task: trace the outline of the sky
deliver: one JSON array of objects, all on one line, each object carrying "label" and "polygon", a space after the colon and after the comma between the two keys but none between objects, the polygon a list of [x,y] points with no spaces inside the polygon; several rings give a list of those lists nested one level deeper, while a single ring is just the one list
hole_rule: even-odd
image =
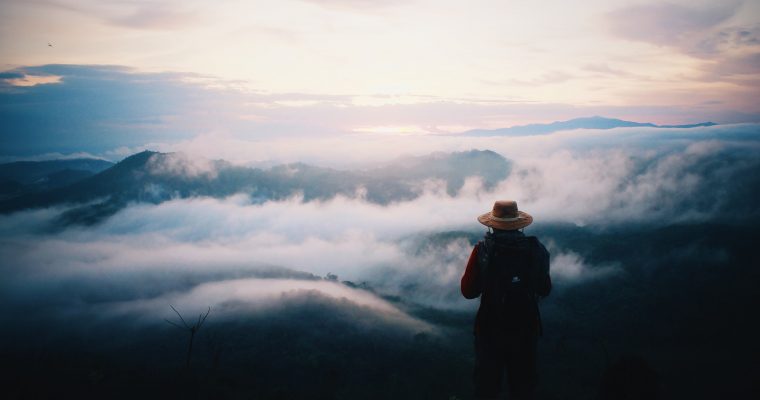
[{"label": "sky", "polygon": [[475,128],[494,128],[596,115],[663,124],[704,122],[733,123],[760,121],[760,75],[760,1],[647,1],[430,1],[304,0],[264,1],[135,1],[3,0],[0,4],[0,71],[0,111],[4,118],[1,156],[12,156],[81,150],[99,153],[152,142],[170,142],[211,134],[254,140],[288,135],[383,134],[452,134]]}]

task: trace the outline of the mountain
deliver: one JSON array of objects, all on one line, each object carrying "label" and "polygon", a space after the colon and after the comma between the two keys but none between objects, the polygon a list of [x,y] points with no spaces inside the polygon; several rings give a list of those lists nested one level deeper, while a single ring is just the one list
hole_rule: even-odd
[{"label": "mountain", "polygon": [[32,184],[53,174],[64,170],[81,171],[89,172],[93,174],[100,172],[112,166],[112,162],[98,159],[72,159],[68,160],[30,161],[23,161],[0,164],[0,180],[10,180],[18,182],[25,185]]},{"label": "mountain", "polygon": [[306,201],[330,199],[338,195],[351,196],[361,195],[368,201],[380,204],[414,199],[421,194],[423,183],[428,180],[439,180],[445,182],[447,192],[452,196],[462,188],[466,177],[478,176],[486,187],[491,187],[508,176],[511,166],[508,160],[491,151],[472,150],[467,152],[437,153],[426,156],[402,158],[391,164],[365,170],[340,170],[297,163],[280,165],[265,169],[237,166],[224,161],[195,159],[181,153],[161,153],[146,151],[128,157],[108,169],[65,186],[27,194],[0,201],[0,213],[8,213],[24,209],[64,205],[75,206],[62,214],[62,222],[92,224],[109,216],[132,202],[160,203],[171,199],[203,196],[221,198],[240,193],[246,194],[255,202],[277,200],[299,195]]},{"label": "mountain", "polygon": [[710,122],[706,122],[694,124],[682,125],[659,125],[651,123],[641,123],[597,116],[592,117],[578,118],[565,121],[557,121],[546,124],[531,124],[490,130],[484,129],[477,129],[464,132],[459,135],[468,136],[527,136],[547,134],[564,130],[581,129],[609,129],[623,127],[640,127],[663,128],[688,128],[712,126],[717,124]]},{"label": "mountain", "polygon": [[110,167],[114,164],[105,160],[93,159],[71,159],[69,160],[29,161],[24,161],[0,164],[0,196],[7,198],[35,192],[39,192],[69,185],[75,182],[91,176]]}]

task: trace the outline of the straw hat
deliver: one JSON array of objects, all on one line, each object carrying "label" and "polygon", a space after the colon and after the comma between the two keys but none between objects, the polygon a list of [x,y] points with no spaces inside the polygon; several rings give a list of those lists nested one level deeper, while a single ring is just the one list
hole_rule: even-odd
[{"label": "straw hat", "polygon": [[529,225],[533,222],[533,217],[527,213],[518,210],[516,201],[511,200],[500,200],[495,202],[492,211],[479,216],[478,221],[482,224],[492,228],[503,230],[514,230],[523,228]]}]

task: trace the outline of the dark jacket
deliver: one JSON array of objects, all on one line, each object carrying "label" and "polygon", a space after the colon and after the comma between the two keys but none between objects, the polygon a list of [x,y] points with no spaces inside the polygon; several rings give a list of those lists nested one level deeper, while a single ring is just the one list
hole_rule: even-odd
[{"label": "dark jacket", "polygon": [[[481,296],[481,302],[475,324],[475,332],[498,331],[506,330],[540,334],[540,317],[537,304],[537,297],[546,297],[551,291],[551,279],[549,273],[549,253],[536,237],[526,236],[520,231],[498,231],[487,233],[484,239],[475,246],[471,254],[464,274],[461,281],[461,292],[465,298],[472,299]],[[503,281],[499,274],[510,268],[518,268],[529,272],[522,282],[512,283]],[[505,255],[501,257],[493,254],[504,249]],[[491,261],[486,261],[486,253],[491,257]]]}]

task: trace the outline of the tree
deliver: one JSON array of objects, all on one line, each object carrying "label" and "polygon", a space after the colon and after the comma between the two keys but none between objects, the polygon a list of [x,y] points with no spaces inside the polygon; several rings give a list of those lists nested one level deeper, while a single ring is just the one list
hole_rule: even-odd
[{"label": "tree", "polygon": [[196,324],[192,325],[188,325],[180,313],[170,304],[171,309],[177,314],[182,324],[182,326],[167,319],[165,319],[166,322],[178,328],[183,330],[187,330],[190,334],[189,342],[186,361],[186,368],[189,369],[191,358],[195,334],[199,331],[209,314],[211,310],[210,305],[205,315],[200,313]]}]

